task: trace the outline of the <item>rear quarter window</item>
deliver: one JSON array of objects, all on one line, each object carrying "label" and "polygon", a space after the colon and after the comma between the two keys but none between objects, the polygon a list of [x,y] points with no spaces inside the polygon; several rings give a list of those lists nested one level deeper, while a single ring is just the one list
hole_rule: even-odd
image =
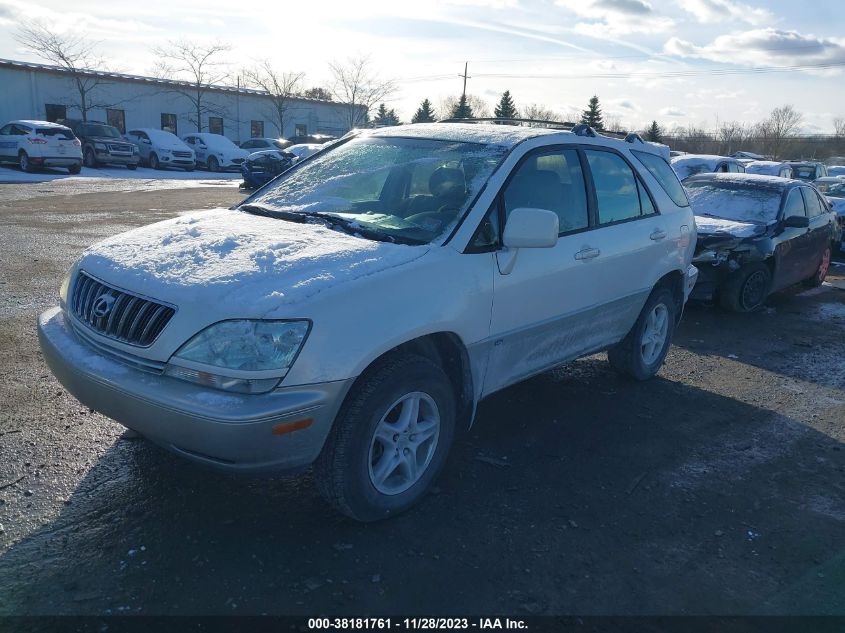
[{"label": "rear quarter window", "polygon": [[649,172],[657,181],[666,193],[678,207],[688,207],[690,204],[684,189],[680,182],[676,173],[666,161],[661,157],[650,153],[631,150],[631,152],[635,157]]}]

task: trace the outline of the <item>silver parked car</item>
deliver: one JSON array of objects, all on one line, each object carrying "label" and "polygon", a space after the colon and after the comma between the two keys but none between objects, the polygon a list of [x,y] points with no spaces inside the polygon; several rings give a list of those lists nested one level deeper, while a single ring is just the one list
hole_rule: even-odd
[{"label": "silver parked car", "polygon": [[662,365],[698,270],[690,264],[697,238],[687,195],[659,149],[633,134],[625,141],[606,137],[581,124],[570,131],[483,124],[435,123],[382,128],[346,139],[293,166],[237,207],[190,214],[118,235],[88,249],[74,265],[60,292],[61,304],[39,317],[40,344],[52,372],[79,400],[185,458],[232,472],[300,469],[313,463],[320,492],[340,511],[360,520],[381,519],[403,511],[421,498],[442,469],[456,433],[470,427],[480,399],[566,361],[606,349],[612,367],[640,381],[653,377]]},{"label": "silver parked car", "polygon": [[131,141],[139,150],[142,162],[154,169],[159,169],[167,167],[178,167],[188,171],[195,170],[195,155],[193,150],[184,142],[175,135],[169,132],[152,128],[138,128],[129,131],[126,135],[127,140]]}]

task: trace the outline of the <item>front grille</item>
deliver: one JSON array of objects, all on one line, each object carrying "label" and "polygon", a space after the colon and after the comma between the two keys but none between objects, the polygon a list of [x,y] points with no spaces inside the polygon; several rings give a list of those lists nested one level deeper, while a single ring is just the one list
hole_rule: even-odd
[{"label": "front grille", "polygon": [[76,279],[70,299],[70,307],[73,314],[91,329],[104,336],[132,345],[146,347],[153,343],[175,313],[175,308],[129,293],[106,284],[81,271]]},{"label": "front grille", "polygon": [[191,157],[191,153],[187,151],[173,151],[172,154],[174,157],[183,158],[189,158]]},{"label": "front grille", "polygon": [[109,144],[108,147],[110,152],[125,153],[132,153],[132,147],[128,145],[120,144]]}]

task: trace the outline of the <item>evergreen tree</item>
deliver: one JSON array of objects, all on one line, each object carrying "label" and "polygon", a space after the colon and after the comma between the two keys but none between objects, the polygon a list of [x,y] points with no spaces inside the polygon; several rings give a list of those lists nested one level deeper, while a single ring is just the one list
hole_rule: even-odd
[{"label": "evergreen tree", "polygon": [[471,118],[474,116],[473,111],[467,100],[466,96],[463,93],[450,114],[450,118],[457,119],[462,119]]},{"label": "evergreen tree", "polygon": [[511,96],[510,92],[506,90],[502,95],[500,100],[494,110],[494,117],[508,119],[518,117],[519,113]]},{"label": "evergreen tree", "polygon": [[649,128],[646,133],[646,140],[654,142],[661,142],[662,138],[662,131],[659,126],[655,119]]},{"label": "evergreen tree", "polygon": [[390,109],[387,114],[386,124],[390,126],[395,126],[401,124],[400,120],[394,109]]},{"label": "evergreen tree", "polygon": [[423,101],[411,120],[411,123],[417,123],[436,122],[436,117],[430,102],[426,97]]},{"label": "evergreen tree", "polygon": [[381,103],[372,122],[375,127],[380,127],[389,125],[389,113],[384,103]]},{"label": "evergreen tree", "polygon": [[580,122],[588,125],[597,130],[603,130],[603,119],[598,97],[594,95],[589,101],[588,108],[582,114]]}]

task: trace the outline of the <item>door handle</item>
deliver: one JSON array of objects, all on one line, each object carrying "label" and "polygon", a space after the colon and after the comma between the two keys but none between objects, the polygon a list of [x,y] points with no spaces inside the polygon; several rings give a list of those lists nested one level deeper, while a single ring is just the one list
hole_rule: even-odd
[{"label": "door handle", "polygon": [[664,239],[667,235],[666,231],[660,229],[656,229],[649,235],[650,239],[654,241],[658,241]]},{"label": "door handle", "polygon": [[581,250],[575,253],[574,258],[577,260],[587,260],[595,258],[600,255],[600,250],[598,249],[588,247]]}]

